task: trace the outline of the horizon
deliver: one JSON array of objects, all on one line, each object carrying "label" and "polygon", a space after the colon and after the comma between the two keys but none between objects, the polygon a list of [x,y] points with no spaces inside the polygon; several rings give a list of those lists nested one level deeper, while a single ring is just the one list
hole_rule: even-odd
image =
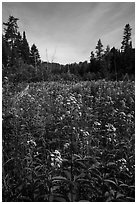
[{"label": "horizon", "polygon": [[125,25],[129,23],[132,29],[131,34],[132,32],[131,38],[133,47],[135,47],[135,2],[105,2],[101,3],[97,2],[2,2],[2,22],[7,22],[9,15],[19,18],[18,24],[19,28],[18,30],[21,32],[25,31],[27,40],[30,47],[34,44],[36,45],[39,51],[41,59],[44,62],[49,61],[50,63],[54,57],[54,63],[59,63],[63,65],[83,61],[89,61],[91,51],[95,52],[95,48],[100,38],[105,50],[108,44],[110,48],[115,47],[116,49],[120,49],[123,37],[123,33]]}]

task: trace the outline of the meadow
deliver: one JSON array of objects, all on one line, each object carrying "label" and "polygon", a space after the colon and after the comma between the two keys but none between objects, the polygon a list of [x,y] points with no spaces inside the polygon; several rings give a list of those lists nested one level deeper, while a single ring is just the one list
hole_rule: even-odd
[{"label": "meadow", "polygon": [[3,96],[2,147],[3,154],[2,187],[3,201],[8,202],[10,201],[15,202],[77,202],[134,202],[135,200],[135,83],[131,81],[121,81],[115,82],[111,81],[99,80],[97,81],[69,82],[50,82],[28,83],[21,83],[15,86],[11,83],[7,83],[3,84]]}]

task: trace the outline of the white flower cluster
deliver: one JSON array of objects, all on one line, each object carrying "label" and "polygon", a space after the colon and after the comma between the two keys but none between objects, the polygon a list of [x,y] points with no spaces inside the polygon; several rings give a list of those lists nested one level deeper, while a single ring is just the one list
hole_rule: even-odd
[{"label": "white flower cluster", "polygon": [[124,170],[129,171],[128,167],[127,169],[127,163],[126,159],[122,158],[123,159],[119,159],[118,162],[120,166],[120,168],[119,166],[120,171],[126,171]]},{"label": "white flower cluster", "polygon": [[112,124],[108,123],[108,124],[104,126],[106,127],[108,132],[115,132],[116,130],[116,129]]},{"label": "white flower cluster", "polygon": [[31,139],[32,140],[27,141],[27,144],[31,146],[35,146],[34,147],[36,146],[36,142]]},{"label": "white flower cluster", "polygon": [[84,135],[82,136],[88,137],[90,135],[89,132],[82,129],[80,129],[80,132]]},{"label": "white flower cluster", "polygon": [[76,97],[72,94],[70,94],[69,98],[67,100],[67,106],[68,110],[65,112],[69,115],[75,115],[76,118],[79,117],[77,118],[81,117],[82,113],[81,112],[82,101],[82,97],[79,93],[78,98],[77,100]]},{"label": "white flower cluster", "polygon": [[61,155],[59,151],[57,150],[54,151],[54,152],[50,154],[51,158],[51,166],[56,168],[60,168],[61,165],[63,160],[61,157]]},{"label": "white flower cluster", "polygon": [[94,124],[96,126],[101,126],[101,123],[97,121],[95,121]]},{"label": "white flower cluster", "polygon": [[63,105],[63,102],[64,98],[60,93],[56,99],[56,103],[58,103],[62,105]]},{"label": "white flower cluster", "polygon": [[68,149],[70,145],[70,143],[65,143],[64,145],[64,149]]}]

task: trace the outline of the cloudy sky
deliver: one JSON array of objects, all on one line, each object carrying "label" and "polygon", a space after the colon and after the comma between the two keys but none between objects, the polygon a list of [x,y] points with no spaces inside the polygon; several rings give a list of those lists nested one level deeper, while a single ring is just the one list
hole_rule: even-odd
[{"label": "cloudy sky", "polygon": [[91,51],[95,51],[96,44],[100,37],[105,49],[108,44],[111,47],[115,46],[116,48],[120,48],[123,34],[123,29],[128,22],[132,28],[132,35],[133,47],[135,42],[135,3],[133,2],[127,3],[129,2],[109,2],[105,3],[93,2],[2,2],[2,18],[3,22],[7,22],[9,15],[19,18],[18,23],[20,32],[26,31],[26,36],[30,46],[35,43],[38,48],[42,60],[45,61],[49,60],[50,62],[54,57],[54,62],[58,62],[63,64],[89,60],[90,54]]}]

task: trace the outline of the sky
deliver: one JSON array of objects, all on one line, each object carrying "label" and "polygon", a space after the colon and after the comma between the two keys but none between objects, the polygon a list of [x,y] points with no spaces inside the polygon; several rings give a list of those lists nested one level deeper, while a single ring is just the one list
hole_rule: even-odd
[{"label": "sky", "polygon": [[111,49],[114,45],[115,48],[120,49],[125,25],[129,23],[132,28],[132,40],[133,48],[135,45],[135,2],[2,2],[2,21],[7,23],[9,15],[19,18],[18,24],[19,28],[18,30],[22,33],[24,30],[26,33],[26,35],[30,48],[34,42],[39,51],[42,61],[52,61],[63,64],[84,61],[89,61],[91,51],[95,52],[95,48],[100,38],[105,50],[107,45],[109,45]]}]

